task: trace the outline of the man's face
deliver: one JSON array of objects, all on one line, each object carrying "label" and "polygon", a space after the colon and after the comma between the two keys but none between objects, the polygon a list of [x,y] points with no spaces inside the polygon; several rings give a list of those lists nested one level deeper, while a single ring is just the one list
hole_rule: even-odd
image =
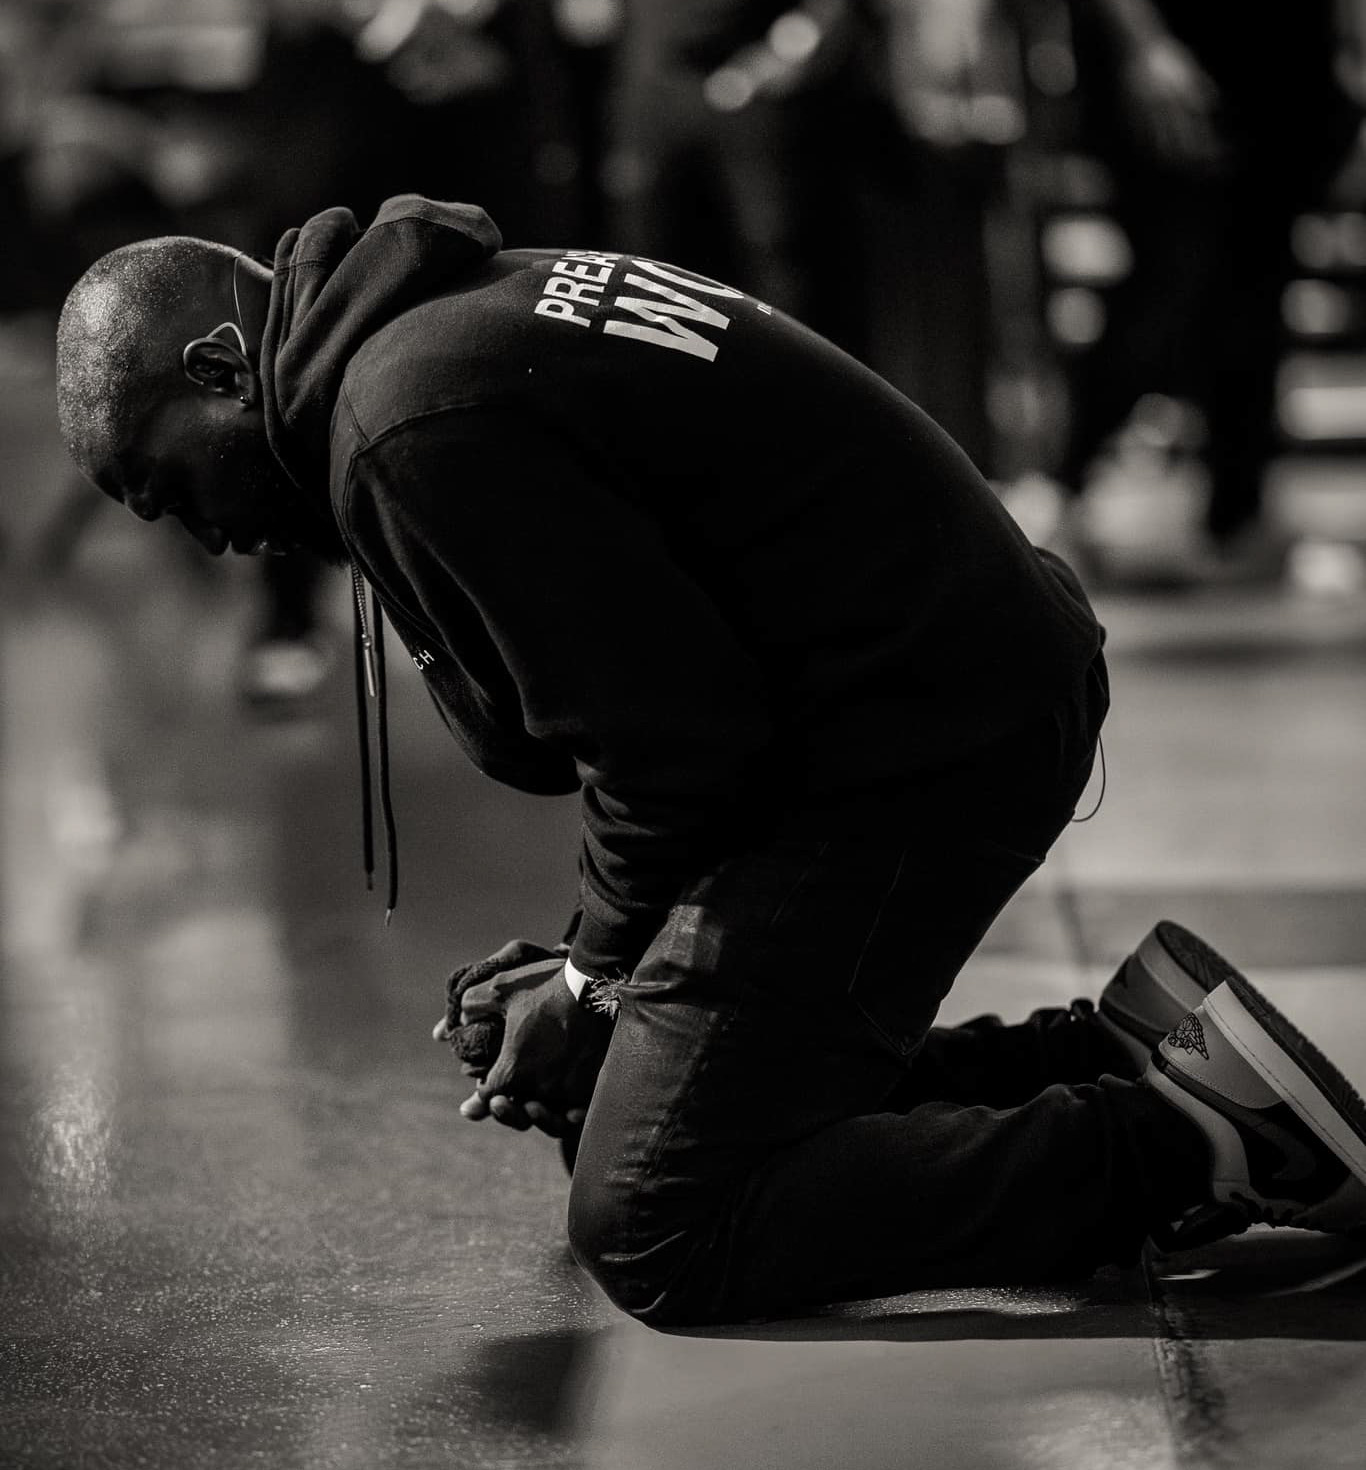
[{"label": "man's face", "polygon": [[219,555],[229,548],[241,554],[281,553],[306,548],[333,557],[339,548],[315,515],[310,515],[301,497],[270,452],[260,408],[245,409],[236,400],[206,395],[180,395],[160,405],[144,420],[133,445],[114,470],[99,477],[99,484],[145,520],[171,514],[212,554]]}]

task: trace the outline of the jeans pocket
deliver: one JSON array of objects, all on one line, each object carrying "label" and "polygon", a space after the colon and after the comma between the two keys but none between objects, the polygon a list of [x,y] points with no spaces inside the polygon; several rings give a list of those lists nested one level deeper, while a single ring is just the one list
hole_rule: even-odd
[{"label": "jeans pocket", "polygon": [[812,881],[822,862],[828,855],[831,845],[829,841],[793,842],[786,843],[788,850],[788,869],[785,882],[768,915],[765,926],[770,931],[780,928],[784,921],[801,906],[804,892]]}]

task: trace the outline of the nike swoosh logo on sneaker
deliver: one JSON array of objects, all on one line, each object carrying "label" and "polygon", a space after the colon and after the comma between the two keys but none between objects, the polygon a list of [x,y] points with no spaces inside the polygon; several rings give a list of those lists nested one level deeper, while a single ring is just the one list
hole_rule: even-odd
[{"label": "nike swoosh logo on sneaker", "polygon": [[1285,1197],[1283,1191],[1295,1191],[1291,1197],[1312,1205],[1339,1187],[1349,1172],[1346,1164],[1311,1132],[1286,1101],[1261,1110],[1245,1106],[1210,1088],[1183,1069],[1174,1069],[1159,1052],[1155,1062],[1176,1084],[1236,1125],[1248,1164],[1249,1185],[1266,1198]]},{"label": "nike swoosh logo on sneaker", "polygon": [[1262,1112],[1259,1122],[1253,1122],[1250,1117],[1248,1126],[1255,1128],[1258,1136],[1263,1138],[1283,1156],[1284,1164],[1270,1176],[1270,1182],[1277,1185],[1294,1186],[1310,1182],[1321,1170],[1323,1161],[1304,1145],[1299,1136]]}]

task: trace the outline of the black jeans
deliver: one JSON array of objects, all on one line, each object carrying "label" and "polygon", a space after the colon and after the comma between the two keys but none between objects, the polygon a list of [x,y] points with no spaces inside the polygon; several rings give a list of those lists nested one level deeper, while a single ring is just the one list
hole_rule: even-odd
[{"label": "black jeans", "polygon": [[994,752],[920,792],[922,817],[899,835],[781,836],[716,868],[684,895],[628,984],[579,1149],[569,1208],[570,1239],[578,1258],[622,1309],[657,1326],[733,1321],[946,1283],[1028,1281],[1087,1273],[1103,1262],[1133,1260],[1163,1204],[1172,1151],[1191,1148],[1177,1115],[1120,1074],[1125,1057],[1081,1006],[1009,1028],[987,1021],[945,1032],[931,1027],[937,1007],[990,924],[1070,818],[1087,776],[1107,698],[1100,660],[1060,709]]}]

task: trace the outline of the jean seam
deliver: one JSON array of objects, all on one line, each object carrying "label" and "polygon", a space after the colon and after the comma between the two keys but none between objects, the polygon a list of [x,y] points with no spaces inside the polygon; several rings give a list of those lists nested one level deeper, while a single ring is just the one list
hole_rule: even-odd
[{"label": "jean seam", "polygon": [[659,1130],[650,1150],[648,1158],[640,1170],[623,1209],[622,1243],[627,1246],[635,1233],[635,1225],[639,1212],[639,1201],[667,1146],[679,1129],[684,1104],[690,1100],[701,1078],[710,1064],[714,1045],[733,1025],[739,1009],[738,993],[728,1012],[715,1027],[709,1028],[705,1041],[697,1048],[696,1061],[688,1076],[686,1088],[675,1095],[670,1118],[666,1126]]},{"label": "jean seam", "polygon": [[[681,1115],[713,1058],[717,1044],[733,1026],[739,1013],[744,986],[740,982],[726,1014],[709,1027],[705,1039],[697,1048],[696,1059],[687,1079],[686,1087],[675,1094],[669,1122],[658,1131],[623,1209],[623,1240],[633,1236],[635,1222],[639,1212],[639,1201],[664,1152],[681,1125]],[[794,896],[801,891],[811,873],[832,845],[830,840],[823,840],[777,907],[767,927],[771,930],[782,916]]]},{"label": "jean seam", "polygon": [[812,872],[824,858],[832,845],[831,840],[823,840],[817,850],[805,865],[796,879],[784,894],[771,915],[765,928],[767,932],[772,932],[787,913],[795,898],[800,894]]},{"label": "jean seam", "polygon": [[883,917],[900,881],[906,863],[908,850],[903,848],[891,881],[879,904],[860,952],[846,990],[847,997],[877,1034],[895,1047],[898,1052],[904,1055],[906,1050],[903,1044],[884,1029],[858,1000],[854,992],[866,959],[868,951],[880,929]]}]

